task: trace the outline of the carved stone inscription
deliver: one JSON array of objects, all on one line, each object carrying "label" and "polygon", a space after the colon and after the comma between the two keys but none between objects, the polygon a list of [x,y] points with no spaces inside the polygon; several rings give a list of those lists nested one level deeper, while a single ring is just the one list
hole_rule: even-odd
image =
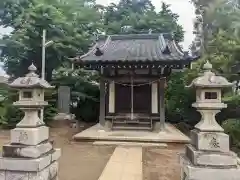
[{"label": "carved stone inscription", "polygon": [[210,144],[211,148],[220,148],[220,147],[219,143],[215,137],[212,137],[212,139],[209,144]]},{"label": "carved stone inscription", "polygon": [[28,140],[28,136],[27,132],[20,132],[19,139],[18,138],[19,143],[26,142]]},{"label": "carved stone inscription", "polygon": [[23,79],[19,82],[24,85],[28,85],[32,83],[31,78],[27,77]]},{"label": "carved stone inscription", "polygon": [[220,144],[217,136],[215,133],[208,133],[203,136],[208,140],[209,143],[209,147],[214,149],[219,148],[220,148]]}]

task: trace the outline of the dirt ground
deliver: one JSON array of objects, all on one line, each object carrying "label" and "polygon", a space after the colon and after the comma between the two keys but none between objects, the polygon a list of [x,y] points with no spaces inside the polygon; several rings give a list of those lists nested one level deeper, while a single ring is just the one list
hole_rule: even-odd
[{"label": "dirt ground", "polygon": [[182,145],[169,145],[166,149],[154,148],[144,148],[143,151],[143,180],[180,180],[180,172],[179,157],[179,153],[184,152],[184,146]]},{"label": "dirt ground", "polygon": [[[108,146],[95,146],[88,142],[72,142],[72,135],[76,133],[76,131],[72,129],[67,127],[63,128],[57,127],[59,128],[50,128],[50,134],[51,138],[50,139],[54,141],[54,146],[57,148],[61,148],[62,154],[60,159],[59,180],[98,180],[99,177],[113,152],[116,147]],[[143,180],[180,180],[179,153],[184,151],[184,145],[170,145],[166,148],[143,148]],[[4,144],[9,143],[10,134],[8,130],[0,130],[0,147]]]},{"label": "dirt ground", "polygon": [[[62,154],[59,161],[60,162],[59,173],[59,179],[62,180],[98,180],[98,179],[115,148],[110,146],[94,146],[90,143],[84,142],[80,143],[80,142],[75,143],[71,141],[71,138],[74,133],[70,128],[51,128],[50,132],[51,136],[51,140],[54,140],[54,146],[57,148],[61,148]],[[9,131],[5,130],[0,130],[0,146],[2,147],[3,144],[9,143],[9,139],[10,135]]]}]

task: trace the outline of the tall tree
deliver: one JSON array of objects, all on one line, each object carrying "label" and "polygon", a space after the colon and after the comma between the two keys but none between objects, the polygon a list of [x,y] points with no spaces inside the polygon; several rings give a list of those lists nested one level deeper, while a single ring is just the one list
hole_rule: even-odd
[{"label": "tall tree", "polygon": [[179,41],[183,40],[183,30],[181,26],[177,24],[178,15],[174,13],[170,10],[169,5],[162,3],[162,7],[160,11],[156,13],[155,9],[150,0],[122,0],[117,4],[112,4],[105,9],[104,18],[106,32],[107,34],[130,33],[148,33],[150,30],[154,33],[173,33],[175,36],[175,40]]},{"label": "tall tree", "polygon": [[54,44],[47,48],[46,59],[46,76],[47,80],[51,80],[53,70],[61,65],[67,58],[75,55],[78,53],[83,53],[88,48],[89,38],[96,30],[100,17],[93,5],[94,2],[87,0],[53,0],[49,1],[45,0],[20,0],[18,1],[10,0],[1,1],[0,11],[2,12],[0,17],[2,25],[12,27],[13,31],[10,35],[5,37],[7,43],[7,47],[3,53],[2,61],[4,61],[6,70],[9,75],[16,76],[20,76],[26,73],[28,65],[34,62],[39,69],[41,69],[41,42],[43,29],[47,29],[47,40],[54,40]]}]

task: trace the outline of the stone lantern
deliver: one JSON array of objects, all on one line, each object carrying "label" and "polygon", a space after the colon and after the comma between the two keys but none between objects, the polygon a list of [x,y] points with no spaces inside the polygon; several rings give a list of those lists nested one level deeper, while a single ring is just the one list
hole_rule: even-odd
[{"label": "stone lantern", "polygon": [[234,84],[228,82],[226,78],[218,76],[211,72],[212,66],[208,61],[204,66],[204,74],[201,76],[193,80],[193,82],[187,87],[192,87],[196,89],[196,102],[192,106],[194,107],[201,113],[202,117],[201,121],[196,125],[194,130],[191,133],[191,145],[187,145],[185,154],[180,156],[181,172],[181,180],[238,180],[240,176],[240,172],[237,155],[229,150],[229,136],[225,134],[223,128],[216,122],[215,115],[221,111],[221,109],[228,107],[221,100],[222,94],[221,92],[223,88],[230,87]]},{"label": "stone lantern", "polygon": [[[19,99],[17,102],[13,102],[15,106],[19,107],[19,109],[23,110],[25,114],[24,118],[17,125],[17,127],[33,127],[38,126],[47,131],[49,130],[46,126],[40,127],[45,124],[40,119],[38,114],[40,109],[41,109],[45,106],[49,104],[48,103],[44,101],[44,90],[46,89],[53,88],[48,82],[38,77],[38,75],[34,72],[38,69],[32,64],[28,69],[30,72],[24,77],[17,78],[17,79],[12,82],[9,86],[11,87],[19,90]],[[46,138],[42,136],[41,136],[38,138]],[[48,135],[48,133],[46,134],[44,135]]]},{"label": "stone lantern", "polygon": [[46,89],[53,88],[48,82],[38,77],[38,76],[35,72],[37,69],[33,64],[28,68],[30,72],[24,77],[20,77],[13,81],[9,86],[19,91],[19,100],[13,104],[19,108],[26,114],[23,118],[17,125],[15,129],[11,130],[11,144],[3,146],[3,157],[0,158],[0,179],[2,178],[7,180],[10,179],[25,179],[48,180],[57,179],[58,163],[57,161],[60,156],[60,149],[53,149],[52,145],[49,141],[49,128],[45,126],[44,122],[39,118],[39,110],[48,104],[48,103],[44,101],[44,90]]}]

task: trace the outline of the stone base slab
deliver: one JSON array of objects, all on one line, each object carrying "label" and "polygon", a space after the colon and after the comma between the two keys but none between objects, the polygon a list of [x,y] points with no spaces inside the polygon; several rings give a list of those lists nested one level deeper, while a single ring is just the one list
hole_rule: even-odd
[{"label": "stone base slab", "polygon": [[3,147],[3,157],[20,158],[28,157],[29,158],[38,158],[44,154],[45,154],[53,149],[52,144],[49,142],[44,142],[46,143],[42,143],[36,146],[17,145],[13,144],[5,145]]},{"label": "stone base slab", "polygon": [[224,168],[226,169],[220,168],[215,168],[206,166],[204,167],[199,166],[195,166],[184,156],[186,155],[180,155],[180,164],[182,168],[181,171],[181,180],[239,180],[240,178],[240,168],[239,164],[236,168]]},{"label": "stone base slab", "polygon": [[45,126],[39,126],[41,127],[29,128],[16,128],[12,130],[11,131],[11,143],[17,144],[30,145],[38,145],[38,144],[47,140],[48,140],[49,136],[49,128]]},{"label": "stone base slab", "polygon": [[228,135],[221,132],[202,132],[195,129],[191,131],[191,142],[197,150],[204,151],[208,151],[225,152],[229,152],[229,137]]},{"label": "stone base slab", "polygon": [[193,165],[200,166],[204,166],[223,167],[227,168],[232,167],[236,167],[238,163],[237,160],[237,155],[231,151],[227,153],[221,152],[212,152],[202,151],[198,151],[191,145],[187,145],[186,148],[186,156]]},{"label": "stone base slab", "polygon": [[54,118],[54,120],[58,121],[65,120],[74,120],[75,119],[75,115],[73,114],[62,113],[58,113]]},{"label": "stone base slab", "polygon": [[58,159],[60,158],[61,153],[60,149],[56,149],[39,158],[34,159],[20,158],[15,158],[1,157],[0,160],[0,171],[18,171],[27,172],[31,171],[34,172],[38,172],[42,170]]},{"label": "stone base slab", "polygon": [[79,141],[111,141],[132,142],[137,142],[158,143],[179,143],[183,144],[191,142],[190,141],[190,139],[175,127],[173,125],[166,123],[165,126],[165,131],[161,132],[162,133],[157,132],[143,131],[117,130],[108,131],[104,131],[99,124],[97,124],[73,136],[74,140]]},{"label": "stone base slab", "polygon": [[1,170],[0,173],[0,180],[55,180],[57,179],[58,169],[58,162],[56,161],[54,162],[53,162],[48,166],[41,170],[36,172],[29,172],[11,171],[7,171]]},{"label": "stone base slab", "polygon": [[105,124],[103,128],[104,131],[111,131],[112,127],[112,122],[108,120],[107,121],[106,119]]}]

